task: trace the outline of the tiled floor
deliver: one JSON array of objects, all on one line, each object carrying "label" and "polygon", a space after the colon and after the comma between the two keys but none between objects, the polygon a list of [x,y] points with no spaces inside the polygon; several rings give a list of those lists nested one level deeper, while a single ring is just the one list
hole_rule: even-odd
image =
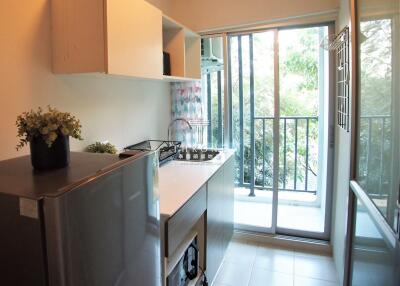
[{"label": "tiled floor", "polygon": [[224,261],[218,274],[214,282],[213,286],[337,286],[339,285],[335,268],[332,258],[327,256],[301,252],[288,249],[273,248],[268,246],[251,242],[238,240],[233,240],[229,246]]}]

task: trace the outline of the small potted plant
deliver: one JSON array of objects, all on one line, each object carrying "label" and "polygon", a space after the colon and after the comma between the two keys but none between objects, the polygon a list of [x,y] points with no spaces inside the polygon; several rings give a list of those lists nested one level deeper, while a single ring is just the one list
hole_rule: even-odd
[{"label": "small potted plant", "polygon": [[117,153],[117,149],[115,146],[108,142],[103,143],[99,142],[95,142],[95,143],[88,146],[87,145],[86,151],[92,153],[102,153],[115,154]]},{"label": "small potted plant", "polygon": [[34,168],[40,170],[45,170],[65,167],[68,166],[70,157],[69,138],[70,136],[76,139],[82,140],[81,133],[81,128],[80,121],[69,113],[61,112],[54,108],[48,106],[48,110],[46,111],[39,107],[37,111],[31,111],[22,113],[17,119],[16,123],[18,130],[18,136],[20,139],[16,149],[19,150],[29,143],[31,154],[31,161]]}]

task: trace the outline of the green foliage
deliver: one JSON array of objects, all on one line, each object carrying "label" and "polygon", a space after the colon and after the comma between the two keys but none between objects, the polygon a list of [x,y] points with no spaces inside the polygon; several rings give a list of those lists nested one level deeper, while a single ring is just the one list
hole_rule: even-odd
[{"label": "green foliage", "polygon": [[391,21],[387,19],[367,21],[361,23],[361,30],[365,38],[361,44],[360,49],[360,82],[361,92],[360,111],[362,116],[383,115],[387,115],[391,113],[392,95],[392,41]]},{"label": "green foliage", "polygon": [[393,55],[394,41],[392,28],[394,27],[391,19],[385,19],[367,19],[360,23],[361,32],[360,57],[360,113],[358,151],[358,175],[357,179],[365,190],[370,194],[385,197],[390,189],[392,176],[393,152],[394,128],[395,124],[393,114],[393,107],[397,94],[393,92],[394,75],[393,64]]},{"label": "green foliage", "polygon": [[107,143],[95,142],[95,143],[88,146],[87,145],[86,151],[92,153],[101,153],[116,154],[117,152],[117,148],[113,145],[111,143]]},{"label": "green foliage", "polygon": [[[320,51],[319,44],[321,29],[317,27],[283,31],[279,35],[280,45],[280,61],[279,65],[280,89],[280,112],[282,117],[289,116],[302,116],[317,117],[319,113],[319,64]],[[267,188],[272,187],[273,169],[273,127],[274,105],[274,44],[271,32],[253,34],[253,48],[254,56],[253,60],[254,74],[254,108],[256,117],[265,117],[265,133],[263,137],[263,120],[259,119],[254,119],[255,129],[255,174],[256,186],[264,183]],[[318,119],[310,119],[309,124],[309,153],[306,152],[306,119],[298,120],[297,133],[297,171],[296,175],[297,187],[301,188],[305,180],[305,173],[318,175]],[[249,184],[251,176],[251,151],[250,138],[251,132],[250,103],[250,81],[249,36],[242,36],[243,116],[243,181]],[[280,122],[279,177],[280,188],[286,187],[290,188],[295,178],[295,125],[294,120],[287,119],[286,142],[286,148],[284,149],[284,137],[283,118]],[[239,70],[238,37],[234,35],[231,39],[231,52],[232,108],[233,148],[237,149],[236,158],[237,181],[239,181],[240,148],[239,87]],[[212,146],[217,147],[218,106],[216,73],[211,73],[212,135]],[[308,185],[309,189],[315,187]],[[286,163],[284,168],[284,158]],[[308,165],[306,161],[308,157]]]},{"label": "green foliage", "polygon": [[50,148],[59,135],[69,136],[82,141],[81,132],[81,127],[80,121],[69,113],[61,112],[54,108],[48,106],[48,110],[45,113],[40,106],[37,111],[33,111],[25,112],[18,116],[16,121],[17,131],[17,135],[20,139],[17,146],[17,150],[28,144],[33,138],[42,137],[49,147]]},{"label": "green foliage", "polygon": [[[319,76],[318,72],[319,66],[319,28],[310,28],[281,32],[280,37],[281,42],[280,59],[280,110],[281,116],[318,116],[319,102]],[[262,120],[255,120],[255,174],[256,186],[264,183],[266,187],[272,187],[273,169],[273,120],[274,100],[273,46],[268,44],[265,39],[255,33],[256,53],[254,59],[254,66],[259,68],[255,70],[255,106],[256,116],[271,116],[265,122],[265,144],[263,144],[263,131]],[[309,125],[309,144],[308,167],[306,171],[306,120],[299,120],[297,128],[297,167],[296,180],[300,188],[305,179],[305,172],[318,173],[318,119],[312,119]],[[286,145],[284,149],[284,120],[280,119],[280,123],[279,178],[280,188],[289,187],[295,180],[295,131],[294,120],[287,120],[286,131]],[[244,127],[244,182],[250,182],[250,147],[249,143],[250,133],[250,118],[245,116]],[[249,96],[249,81],[244,79],[244,102],[245,112],[250,107]],[[233,98],[234,106],[238,106],[238,77],[234,74],[233,89],[234,93]],[[239,140],[239,116],[233,116],[234,141]],[[234,55],[238,52],[234,51]]]},{"label": "green foliage", "polygon": [[283,61],[283,68],[280,70],[284,72],[284,76],[289,73],[296,74],[302,77],[302,81],[299,86],[299,91],[307,90],[305,91],[314,90],[318,88],[318,62],[316,56],[318,52],[318,47],[315,43],[317,42],[315,38],[317,34],[318,28],[314,28],[312,29],[305,29],[301,31],[301,36],[299,39],[299,43],[295,43],[289,46],[287,56]]}]

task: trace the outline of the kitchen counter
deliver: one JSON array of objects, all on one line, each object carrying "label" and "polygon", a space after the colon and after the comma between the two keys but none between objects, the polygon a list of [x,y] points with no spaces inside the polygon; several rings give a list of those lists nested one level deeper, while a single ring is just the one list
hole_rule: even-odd
[{"label": "kitchen counter", "polygon": [[204,162],[172,161],[160,167],[159,172],[160,211],[163,216],[171,217],[209,180],[228,159],[234,155],[234,150],[227,149],[220,152],[213,160]]}]

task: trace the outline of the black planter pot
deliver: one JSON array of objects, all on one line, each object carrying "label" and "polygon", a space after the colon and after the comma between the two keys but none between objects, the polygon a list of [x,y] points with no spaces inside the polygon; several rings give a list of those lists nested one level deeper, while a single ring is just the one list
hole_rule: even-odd
[{"label": "black planter pot", "polygon": [[69,165],[70,157],[69,136],[62,136],[60,134],[50,148],[48,146],[44,140],[40,137],[35,138],[30,142],[31,160],[32,165],[34,169],[41,170],[48,170],[66,167]]}]

